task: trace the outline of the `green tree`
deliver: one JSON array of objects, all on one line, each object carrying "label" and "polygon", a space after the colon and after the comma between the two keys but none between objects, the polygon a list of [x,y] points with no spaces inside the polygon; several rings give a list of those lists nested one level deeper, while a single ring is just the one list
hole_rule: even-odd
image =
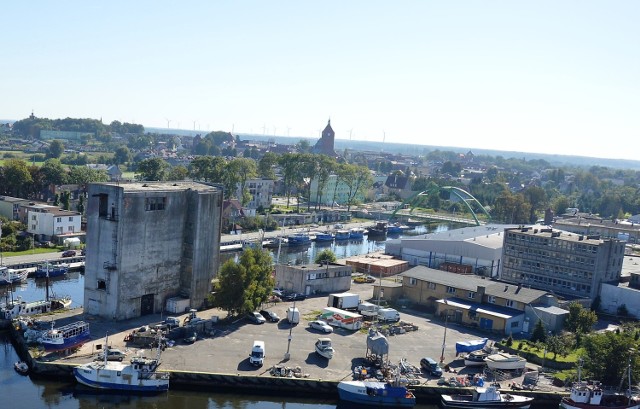
[{"label": "green tree", "polygon": [[226,165],[226,161],[223,157],[205,156],[197,156],[189,165],[189,175],[195,180],[210,182],[222,183],[223,179],[224,171]]},{"label": "green tree", "polygon": [[554,354],[551,360],[555,360],[557,355],[566,355],[568,350],[568,346],[564,339],[560,336],[552,335],[547,338],[545,342],[547,351]]},{"label": "green tree", "polygon": [[357,195],[369,189],[373,183],[373,178],[369,169],[363,166],[347,165],[342,168],[343,172],[342,178],[348,189],[347,194],[347,211],[350,211],[350,207],[354,204]]},{"label": "green tree", "polygon": [[48,157],[51,158],[60,158],[65,148],[63,142],[59,140],[53,140],[50,144],[48,150]]},{"label": "green tree", "polygon": [[547,339],[547,335],[546,330],[543,323],[539,318],[535,326],[530,339],[533,342],[546,342]]},{"label": "green tree", "polygon": [[72,166],[69,171],[67,179],[69,183],[73,184],[86,185],[90,183],[99,182],[105,182],[109,180],[108,174],[104,171],[90,168],[86,166]]},{"label": "green tree", "polygon": [[185,167],[181,165],[177,165],[179,166],[172,167],[169,171],[167,179],[173,181],[181,181],[186,179],[189,173],[186,167]]},{"label": "green tree", "polygon": [[248,158],[236,158],[227,163],[224,174],[223,181],[225,187],[230,193],[229,197],[236,195],[238,190],[240,193],[238,199],[240,199],[243,206],[247,204],[251,199],[250,195],[245,195],[246,185],[247,180],[256,176],[257,172],[256,162],[252,159]]},{"label": "green tree", "polygon": [[54,185],[61,185],[66,183],[67,179],[67,172],[62,165],[59,159],[47,159],[44,163],[40,168],[39,171],[42,175],[41,180],[45,186]]},{"label": "green tree", "polygon": [[258,175],[263,178],[275,180],[276,178],[275,172],[273,168],[278,162],[278,155],[272,152],[266,152],[263,156],[258,163]]},{"label": "green tree", "polygon": [[317,188],[316,206],[316,210],[322,202],[322,194],[328,182],[329,178],[337,165],[335,159],[325,155],[317,155],[318,165],[317,172],[315,176],[317,178],[318,190]]},{"label": "green tree", "polygon": [[300,154],[286,153],[279,157],[279,163],[282,173],[282,180],[285,194],[287,198],[287,208],[290,204],[290,199],[293,189],[296,185],[296,183],[299,179],[299,174],[298,167]]},{"label": "green tree", "polygon": [[162,181],[166,179],[168,169],[170,165],[162,158],[152,158],[150,159],[146,159],[140,162],[137,167],[137,179],[144,181]]},{"label": "green tree", "polygon": [[317,254],[315,259],[315,263],[322,264],[326,262],[330,263],[334,263],[337,259],[337,258],[334,252],[329,249],[324,249],[324,250]]},{"label": "green tree", "polygon": [[274,285],[274,279],[272,275],[272,259],[269,252],[261,249],[245,249],[237,263],[233,260],[228,260],[221,268],[218,274],[218,280],[214,285],[214,294],[212,302],[214,306],[227,311],[229,315],[244,314],[254,311],[269,298]]},{"label": "green tree", "polygon": [[131,161],[132,159],[132,155],[128,147],[126,146],[121,146],[116,149],[116,150],[114,154],[114,163],[117,165],[125,164]]},{"label": "green tree", "polygon": [[594,324],[597,322],[597,316],[595,312],[586,309],[578,302],[575,301],[569,304],[569,314],[565,320],[564,327],[567,331],[575,333],[577,332],[584,333],[589,333]]},{"label": "green tree", "polygon": [[61,193],[61,198],[62,206],[64,210],[70,210],[71,193],[69,191],[65,191]]},{"label": "green tree", "polygon": [[9,159],[5,161],[3,168],[2,177],[0,185],[0,190],[11,196],[20,197],[29,190],[29,186],[33,181],[32,177],[27,164],[24,160],[18,159]]}]

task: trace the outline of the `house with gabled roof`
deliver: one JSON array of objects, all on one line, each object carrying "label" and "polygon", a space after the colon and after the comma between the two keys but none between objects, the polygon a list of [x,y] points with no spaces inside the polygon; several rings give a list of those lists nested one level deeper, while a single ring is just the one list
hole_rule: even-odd
[{"label": "house with gabled roof", "polygon": [[473,275],[458,274],[421,266],[417,266],[399,275],[402,279],[403,297],[434,312],[438,316],[448,321],[506,335],[532,332],[538,320],[541,320],[546,330],[556,333],[562,329],[568,311],[558,307],[558,300],[549,292],[483,278]]}]

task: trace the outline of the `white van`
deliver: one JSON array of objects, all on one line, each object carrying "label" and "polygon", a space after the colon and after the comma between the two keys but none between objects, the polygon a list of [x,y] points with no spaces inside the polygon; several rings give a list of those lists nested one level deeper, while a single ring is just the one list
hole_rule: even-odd
[{"label": "white van", "polygon": [[398,311],[392,308],[382,308],[378,310],[378,320],[382,322],[396,322],[400,320],[400,315]]},{"label": "white van", "polygon": [[265,345],[263,341],[256,340],[253,344],[249,358],[250,363],[255,366],[262,366],[264,362],[265,354]]},{"label": "white van", "polygon": [[287,319],[289,323],[294,325],[298,324],[300,320],[300,316],[299,311],[297,307],[289,307],[287,310]]}]

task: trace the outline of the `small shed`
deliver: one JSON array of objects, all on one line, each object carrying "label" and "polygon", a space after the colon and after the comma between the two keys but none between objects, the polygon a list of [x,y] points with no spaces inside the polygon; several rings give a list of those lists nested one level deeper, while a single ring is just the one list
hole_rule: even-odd
[{"label": "small shed", "polygon": [[80,248],[81,244],[81,240],[79,238],[75,237],[73,238],[67,238],[63,240],[63,246],[68,249],[76,249]]}]

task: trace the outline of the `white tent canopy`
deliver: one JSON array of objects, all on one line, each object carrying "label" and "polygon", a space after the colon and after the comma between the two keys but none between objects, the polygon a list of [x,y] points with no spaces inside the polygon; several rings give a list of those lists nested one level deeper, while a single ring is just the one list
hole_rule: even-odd
[{"label": "white tent canopy", "polygon": [[76,249],[80,247],[81,245],[81,241],[79,238],[75,237],[76,238],[67,238],[63,240],[63,244],[65,248]]}]

